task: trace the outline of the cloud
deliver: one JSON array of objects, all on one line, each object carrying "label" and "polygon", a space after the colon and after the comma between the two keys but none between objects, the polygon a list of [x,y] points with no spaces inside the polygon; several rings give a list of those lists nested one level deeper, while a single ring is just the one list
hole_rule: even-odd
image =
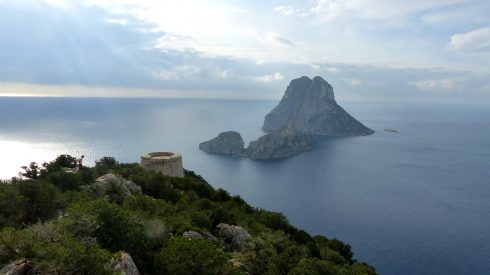
[{"label": "cloud", "polygon": [[295,9],[291,6],[289,5],[285,5],[287,6],[277,6],[272,10],[283,15],[288,16],[294,16],[305,17],[309,15],[309,12],[306,11],[301,9]]},{"label": "cloud", "polygon": [[109,23],[122,25],[124,26],[129,24],[128,20],[126,19],[124,19],[110,18],[105,21]]},{"label": "cloud", "polygon": [[166,33],[164,36],[157,38],[156,42],[155,47],[164,51],[189,52],[195,52],[195,48],[196,42],[192,37],[175,34]]},{"label": "cloud", "polygon": [[282,14],[288,16],[288,15],[292,15],[296,12],[295,11],[292,7],[288,5],[289,6],[278,6],[273,9],[275,11]]},{"label": "cloud", "polygon": [[177,72],[173,70],[159,69],[161,70],[156,70],[151,73],[151,74],[154,79],[166,81],[171,80],[175,80],[179,79],[179,76]]},{"label": "cloud", "polygon": [[319,15],[322,19],[327,20],[332,20],[337,18],[348,11],[348,6],[342,2],[341,1],[331,0],[318,0],[316,6],[312,7],[311,10],[312,14],[314,14]]},{"label": "cloud", "polygon": [[330,0],[317,0],[315,5],[311,9],[311,14],[316,15],[320,20],[331,21],[339,20],[345,23],[352,22],[371,25],[375,25],[380,28],[401,28],[417,24],[414,20],[418,15],[451,7],[457,5],[467,3],[472,0],[437,0],[433,1],[419,0],[406,1],[388,0],[360,0],[352,1]]},{"label": "cloud", "polygon": [[220,54],[223,47],[234,48],[240,45],[235,42],[239,37],[238,31],[241,27],[237,20],[242,14],[246,14],[246,11],[227,1],[214,0],[210,1],[192,0],[166,1],[140,0],[86,0],[92,5],[103,8],[110,13],[129,15],[140,20],[154,25],[156,29],[168,33],[177,37],[187,37],[192,39],[192,44],[187,44],[191,46],[193,51],[211,54]]},{"label": "cloud", "polygon": [[415,81],[410,82],[410,85],[417,87],[420,91],[439,92],[450,93],[463,95],[478,96],[484,101],[485,93],[488,95],[489,90],[484,87],[488,87],[488,83],[484,78],[489,76],[482,75],[466,74],[462,73],[462,74],[450,77],[442,78],[430,79],[426,79]]},{"label": "cloud", "polygon": [[286,38],[280,36],[272,32],[268,32],[266,36],[266,39],[270,42],[274,44],[277,44],[289,47],[296,47],[296,43]]},{"label": "cloud", "polygon": [[[174,56],[159,54],[160,58],[155,60],[155,51],[148,51],[159,37],[164,36],[163,32],[141,31],[154,29],[154,25],[139,21],[133,17],[122,15],[118,16],[118,20],[125,20],[126,25],[116,24],[107,20],[115,17],[104,9],[92,6],[78,5],[73,0],[71,9],[61,9],[56,6],[38,3],[32,5],[11,5],[7,3],[0,3],[0,18],[2,18],[0,42],[2,49],[0,53],[0,81],[9,81],[51,84],[69,84],[135,86],[149,78],[147,66],[159,66],[163,56],[167,64],[178,58]],[[149,61],[146,65],[144,60]]]},{"label": "cloud", "polygon": [[364,83],[361,80],[357,79],[342,79],[346,82],[347,82],[350,86],[355,87],[359,86]]},{"label": "cloud", "polygon": [[410,83],[418,88],[418,89],[426,91],[435,90],[450,90],[454,88],[454,83],[455,79],[438,79],[434,80],[425,80],[413,82]]},{"label": "cloud", "polygon": [[64,0],[44,0],[45,3],[53,6],[59,8],[63,8],[65,9],[70,7],[70,3]]},{"label": "cloud", "polygon": [[279,81],[284,79],[284,76],[279,72],[274,73],[276,74],[270,74],[259,77],[254,78],[255,80],[264,82]]},{"label": "cloud", "polygon": [[263,34],[259,34],[256,29],[252,28],[246,28],[245,31],[246,35],[250,36],[263,45],[272,46],[277,46],[296,47],[296,43],[273,32],[269,31],[267,33]]},{"label": "cloud", "polygon": [[470,51],[490,51],[490,27],[485,27],[487,28],[482,28],[471,31],[466,33],[460,34],[456,34],[452,36],[449,45],[450,48],[455,50]]},{"label": "cloud", "polygon": [[[458,102],[457,96],[465,95],[465,99],[478,101],[490,99],[488,88],[488,59],[482,58],[486,44],[488,24],[478,21],[479,26],[458,30],[453,24],[443,31],[426,30],[422,16],[428,12],[444,16],[448,5],[462,5],[458,0],[410,1],[366,0],[348,1],[304,1],[304,6],[285,6],[279,9],[265,9],[239,1],[232,1],[233,6],[222,0],[203,1],[193,0],[174,1],[126,0],[74,0],[57,2],[68,4],[69,8],[34,0],[0,1],[0,46],[0,82],[40,85],[46,91],[54,86],[59,87],[56,91],[62,93],[62,87],[77,86],[76,92],[82,95],[85,87],[89,96],[106,88],[125,95],[142,90],[161,91],[167,90],[200,93],[200,97],[221,94],[231,97],[280,98],[290,79],[305,75],[321,75],[333,85],[339,100],[424,100],[436,94],[425,91],[444,91],[444,97]],[[299,19],[294,13],[301,10],[308,11],[309,16]],[[35,94],[36,85],[22,90],[24,94]],[[189,3],[195,3],[204,10],[188,10]],[[480,64],[483,69],[479,74],[470,71]],[[392,30],[392,22],[402,29]],[[448,47],[451,34],[455,34],[451,42],[452,46]],[[3,89],[0,94],[8,94],[7,89]],[[438,65],[442,69],[430,69]]]},{"label": "cloud", "polygon": [[[130,16],[144,22],[153,24],[155,29],[167,34],[159,39],[159,48],[166,51],[194,52],[202,55],[225,57],[239,59],[249,58],[255,61],[278,62],[298,62],[305,63],[328,62],[386,64],[401,66],[452,66],[456,69],[463,61],[452,64],[454,54],[445,52],[447,33],[433,31],[435,27],[446,26],[451,33],[458,33],[472,25],[482,26],[489,17],[483,12],[490,8],[486,1],[466,0],[414,0],[410,1],[392,0],[317,0],[284,2],[280,5],[268,6],[264,3],[250,3],[243,0],[230,1],[220,0],[201,1],[197,0],[163,1],[141,0],[77,0],[88,2],[92,5],[103,8],[115,17],[121,15]],[[439,20],[464,9],[469,17],[459,20],[457,24]],[[255,39],[250,39],[246,29],[264,30],[256,33]],[[484,65],[469,65],[481,70]],[[442,23],[434,24],[438,20]]]},{"label": "cloud", "polygon": [[235,76],[233,70],[228,68],[223,68],[218,65],[212,63],[206,64],[190,63],[192,64],[185,64],[176,66],[169,69],[158,69],[152,72],[152,75],[154,79],[165,81],[173,80],[190,81],[188,80],[195,81],[201,79],[216,80],[229,78]]}]

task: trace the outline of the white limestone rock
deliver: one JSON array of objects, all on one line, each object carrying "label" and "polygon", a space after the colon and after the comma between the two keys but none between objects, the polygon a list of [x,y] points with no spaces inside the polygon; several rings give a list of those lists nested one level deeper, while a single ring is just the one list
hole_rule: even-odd
[{"label": "white limestone rock", "polygon": [[141,194],[142,191],[140,186],[137,185],[131,181],[126,180],[119,176],[118,176],[111,173],[98,177],[95,182],[85,187],[87,189],[93,192],[99,196],[108,196],[116,190],[120,196],[125,197],[130,196],[134,194]]},{"label": "white limestone rock", "polygon": [[31,264],[28,260],[24,259],[20,259],[15,261],[0,269],[0,275],[24,275],[28,273],[28,272],[31,268]]},{"label": "white limestone rock", "polygon": [[112,258],[110,265],[112,270],[115,274],[128,275],[140,275],[139,271],[132,258],[128,253],[123,252],[123,253],[118,254],[113,260]]},{"label": "white limestone rock", "polygon": [[235,252],[240,251],[244,248],[243,247],[248,239],[251,238],[250,234],[242,227],[241,226],[225,224],[226,223],[221,223],[216,226],[219,230],[221,235],[225,237],[225,242],[229,245],[230,249]]},{"label": "white limestone rock", "polygon": [[182,236],[188,239],[194,239],[198,238],[199,239],[203,239],[202,233],[201,235],[199,232],[193,231],[187,231],[183,233]]}]

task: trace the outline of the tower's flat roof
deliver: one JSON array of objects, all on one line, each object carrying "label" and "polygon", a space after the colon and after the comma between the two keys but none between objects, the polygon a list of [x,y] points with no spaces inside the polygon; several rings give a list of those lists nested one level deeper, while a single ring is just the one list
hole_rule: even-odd
[{"label": "tower's flat roof", "polygon": [[163,160],[170,159],[178,157],[181,157],[181,154],[172,152],[151,152],[153,153],[148,153],[144,155],[141,156],[142,158],[149,159]]}]

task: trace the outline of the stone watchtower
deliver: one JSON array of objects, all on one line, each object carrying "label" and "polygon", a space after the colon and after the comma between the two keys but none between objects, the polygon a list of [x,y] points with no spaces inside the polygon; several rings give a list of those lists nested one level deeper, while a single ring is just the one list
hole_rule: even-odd
[{"label": "stone watchtower", "polygon": [[154,171],[162,173],[163,175],[183,178],[184,174],[182,162],[182,155],[177,153],[169,152],[153,152],[141,156],[141,161],[140,165],[145,169]]}]

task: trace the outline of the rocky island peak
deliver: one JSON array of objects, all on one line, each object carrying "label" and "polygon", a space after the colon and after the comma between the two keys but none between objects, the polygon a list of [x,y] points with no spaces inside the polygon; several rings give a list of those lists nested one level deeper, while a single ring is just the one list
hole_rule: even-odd
[{"label": "rocky island peak", "polygon": [[369,135],[375,132],[368,128],[354,118],[338,105],[335,99],[333,87],[319,75],[311,79],[305,76],[299,78],[292,80],[288,86],[283,97],[280,102],[265,118],[262,130],[269,132],[279,131],[290,123],[294,124],[296,130],[310,133],[314,135],[339,136],[348,136]]}]

